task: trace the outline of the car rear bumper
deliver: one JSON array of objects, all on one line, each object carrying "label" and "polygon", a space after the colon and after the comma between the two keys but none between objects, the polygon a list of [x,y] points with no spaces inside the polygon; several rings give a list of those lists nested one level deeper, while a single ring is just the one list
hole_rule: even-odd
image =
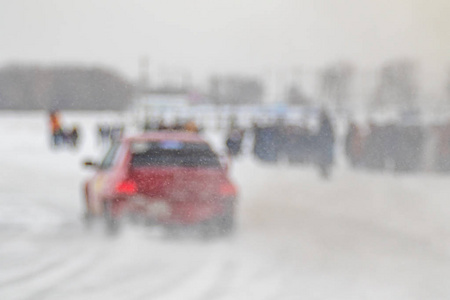
[{"label": "car rear bumper", "polygon": [[126,198],[122,198],[118,203],[120,214],[128,214],[139,215],[155,222],[163,224],[195,224],[210,220],[224,215],[230,213],[234,207],[235,203],[235,197],[213,197],[209,200],[192,200],[176,201],[168,199],[157,198],[153,198],[142,196],[133,196]]}]

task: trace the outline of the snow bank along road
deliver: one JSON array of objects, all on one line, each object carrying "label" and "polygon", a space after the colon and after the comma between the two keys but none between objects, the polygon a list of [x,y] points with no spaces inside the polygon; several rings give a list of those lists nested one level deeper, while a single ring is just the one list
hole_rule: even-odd
[{"label": "snow bank along road", "polygon": [[74,120],[83,125],[84,141],[81,151],[49,151],[46,133],[47,122],[44,114],[24,114],[0,113],[1,156],[0,191],[0,299],[347,299],[450,299],[450,232],[449,177],[434,175],[417,175],[399,176],[384,174],[357,173],[340,166],[330,182],[320,181],[314,169],[263,165],[250,158],[242,158],[234,162],[231,168],[234,180],[240,185],[239,230],[234,238],[204,242],[193,238],[165,239],[157,232],[128,224],[118,238],[107,238],[100,226],[92,232],[85,232],[81,222],[81,181],[89,174],[80,167],[81,158],[96,152],[93,134],[96,117],[92,114],[66,116],[66,121]]}]

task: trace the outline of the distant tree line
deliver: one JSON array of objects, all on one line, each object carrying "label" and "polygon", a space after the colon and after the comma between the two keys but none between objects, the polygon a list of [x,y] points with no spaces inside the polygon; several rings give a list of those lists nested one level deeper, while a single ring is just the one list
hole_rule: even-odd
[{"label": "distant tree line", "polygon": [[120,110],[127,106],[133,95],[133,86],[126,80],[116,73],[106,68],[89,68],[65,66],[57,67],[11,65],[0,69],[0,109],[21,110],[35,110],[40,109],[49,110],[53,109],[68,110]]},{"label": "distant tree line", "polygon": [[[379,68],[362,73],[358,73],[358,68],[350,62],[343,61],[329,64],[325,67],[307,71],[299,75],[295,68],[280,74],[275,80],[270,83],[271,87],[278,87],[277,95],[275,95],[276,101],[284,102],[293,105],[303,105],[318,104],[335,108],[345,108],[353,104],[351,100],[364,101],[372,109],[381,109],[389,107],[414,108],[417,103],[420,84],[418,78],[416,62],[408,59],[397,59],[399,60],[388,61]],[[262,80],[254,76],[230,75],[212,76],[209,82],[209,95],[212,102],[219,104],[258,104],[264,101],[267,88]],[[308,93],[305,88],[305,84],[311,84],[311,77],[315,83],[312,91]],[[450,71],[449,73],[448,93],[450,96]],[[366,89],[362,94],[361,89]]]},{"label": "distant tree line", "polygon": [[[413,108],[417,103],[420,84],[418,80],[417,67],[414,61],[406,59],[400,59],[387,62],[377,70],[370,71],[370,74],[358,74],[357,68],[349,62],[340,62],[329,65],[323,69],[312,72],[313,76],[317,77],[317,90],[315,96],[310,97],[303,91],[301,82],[295,82],[288,86],[285,98],[287,103],[294,104],[301,104],[310,103],[316,100],[323,105],[338,108],[347,107],[351,104],[350,99],[355,97],[355,88],[361,89],[355,85],[355,80],[359,78],[365,80],[362,87],[368,89],[371,95],[369,99],[363,99],[364,95],[356,94],[357,100],[362,101],[368,100],[368,104],[371,109],[377,109],[391,107]],[[367,82],[376,82],[375,86],[367,87]],[[448,94],[450,99],[450,71],[449,73]]]},{"label": "distant tree line", "polygon": [[[134,84],[107,68],[92,68],[72,66],[51,67],[16,65],[0,68],[0,109],[21,110],[51,109],[72,110],[120,110],[126,108],[137,94],[165,93],[170,94],[198,94],[199,90],[178,86],[166,86],[142,89],[138,84]],[[357,68],[349,62],[340,62],[331,64],[324,68],[311,71],[304,76],[313,76],[316,83],[314,90],[308,94],[303,84],[308,82],[307,78],[297,77],[283,88],[277,100],[294,105],[306,105],[316,103],[338,108],[349,106],[351,97],[358,101],[368,101],[371,109],[396,106],[407,108],[414,107],[419,99],[418,92],[420,87],[417,75],[418,70],[415,62],[407,59],[400,59],[386,63],[377,70],[370,71],[369,76],[358,74]],[[217,104],[259,104],[264,102],[267,90],[266,83],[261,78],[236,74],[212,75],[209,80],[208,90],[203,98]],[[362,86],[370,91],[370,95],[367,100],[365,95],[355,93],[355,88],[360,89],[355,82],[358,76],[366,81],[375,82],[374,86]],[[450,72],[448,72],[447,94],[450,100]]]}]

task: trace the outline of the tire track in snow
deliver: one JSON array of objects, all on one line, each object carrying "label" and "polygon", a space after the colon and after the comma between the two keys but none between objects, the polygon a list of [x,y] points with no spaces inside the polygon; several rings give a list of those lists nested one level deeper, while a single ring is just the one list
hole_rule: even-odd
[{"label": "tire track in snow", "polygon": [[174,288],[182,285],[185,283],[196,274],[197,274],[208,266],[194,266],[186,270],[183,270],[183,272],[178,272],[175,276],[171,277],[165,277],[161,283],[156,287],[137,296],[130,299],[158,299],[164,296],[169,293],[173,292]]},{"label": "tire track in snow", "polygon": [[197,298],[197,300],[201,300],[218,299],[229,293],[230,288],[235,275],[237,271],[237,263],[232,261],[227,260],[223,264],[217,275],[214,280],[215,283],[211,286],[209,288],[201,297]]},{"label": "tire track in snow", "polygon": [[250,273],[237,285],[233,289],[228,291],[223,298],[228,299],[270,299],[275,296],[280,294],[282,287],[280,271],[281,267],[279,261],[271,261],[263,260],[258,262],[258,265],[251,266]]},{"label": "tire track in snow", "polygon": [[[150,269],[150,271],[137,271],[137,267],[130,273],[123,274],[114,278],[109,278],[100,282],[95,284],[95,287],[87,287],[84,291],[85,295],[87,291],[91,295],[98,295],[98,297],[92,297],[95,298],[110,298],[121,299],[120,294],[125,294],[124,299],[152,299],[157,298],[157,296],[166,292],[182,282],[197,270],[198,270],[198,266],[193,266],[182,271],[178,271],[174,274],[170,274],[170,270],[160,269]],[[142,293],[136,290],[136,286],[140,289],[144,286],[149,286],[147,285],[156,286],[150,292],[146,291]],[[141,294],[145,294],[145,296],[134,296],[133,293]],[[157,278],[156,283],[148,278],[152,279]]]},{"label": "tire track in snow", "polygon": [[67,257],[59,260],[53,261],[40,267],[33,270],[25,271],[25,274],[18,275],[13,278],[5,280],[1,282],[0,283],[0,289],[2,289],[6,287],[10,287],[18,284],[22,284],[27,281],[52,271],[60,266],[65,265],[63,264],[67,261]]},{"label": "tire track in snow", "polygon": [[[228,248],[223,245],[210,245],[213,247],[207,247],[202,250],[193,262],[188,269],[184,269],[182,273],[177,272],[177,275],[171,278],[165,276],[160,285],[147,291],[138,294],[132,298],[128,297],[127,299],[196,299],[211,289],[208,283],[216,284],[216,279],[226,279],[232,269],[225,269],[224,275],[224,268],[228,263],[223,263],[223,257],[228,258],[227,252]],[[172,270],[179,266],[169,263]],[[202,256],[204,259],[197,259]],[[217,288],[213,287],[214,291]]]},{"label": "tire track in snow", "polygon": [[42,299],[52,292],[56,292],[59,287],[66,282],[88,271],[92,266],[94,262],[96,263],[105,257],[103,249],[101,248],[80,255],[79,251],[73,251],[63,259],[43,270],[44,273],[32,272],[32,274],[25,275],[21,278],[19,278],[10,284],[4,286],[4,291],[8,288],[14,288],[10,292],[11,295],[15,295],[21,291],[25,291],[30,296],[24,296],[20,299]]}]

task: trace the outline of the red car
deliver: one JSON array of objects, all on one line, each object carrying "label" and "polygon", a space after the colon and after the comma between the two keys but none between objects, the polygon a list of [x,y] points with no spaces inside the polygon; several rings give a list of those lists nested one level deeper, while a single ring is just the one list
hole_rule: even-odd
[{"label": "red car", "polygon": [[113,232],[117,231],[122,217],[126,215],[138,216],[171,228],[184,227],[195,224],[205,232],[211,232],[212,227],[218,233],[228,234],[232,232],[234,223],[234,216],[237,194],[236,188],[227,176],[227,167],[222,165],[217,155],[205,141],[198,135],[193,133],[160,131],[140,135],[123,139],[112,145],[100,164],[85,161],[85,165],[95,167],[97,172],[85,185],[86,220],[90,220],[96,216],[104,216],[108,229]]}]

